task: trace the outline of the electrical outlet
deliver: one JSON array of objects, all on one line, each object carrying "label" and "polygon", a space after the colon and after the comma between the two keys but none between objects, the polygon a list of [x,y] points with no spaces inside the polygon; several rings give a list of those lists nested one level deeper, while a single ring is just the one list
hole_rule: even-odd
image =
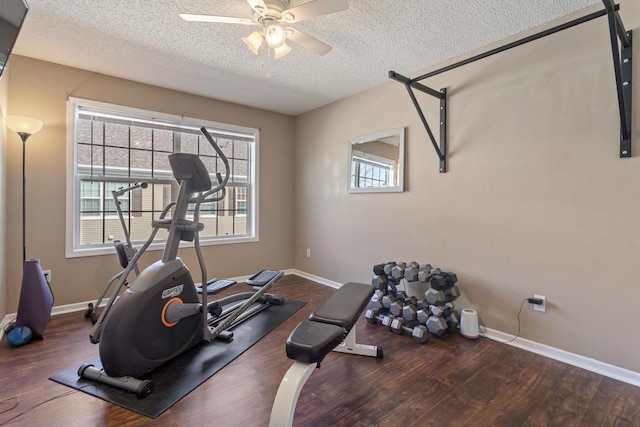
[{"label": "electrical outlet", "polygon": [[51,270],[43,270],[43,273],[47,282],[51,283],[52,281]]},{"label": "electrical outlet", "polygon": [[543,300],[542,301],[542,304],[534,304],[533,306],[534,310],[542,312],[546,312],[546,297],[544,296],[538,295],[534,295],[534,298]]},{"label": "electrical outlet", "polygon": [[310,248],[307,248],[306,251],[306,255],[307,257],[311,257],[311,253]]}]

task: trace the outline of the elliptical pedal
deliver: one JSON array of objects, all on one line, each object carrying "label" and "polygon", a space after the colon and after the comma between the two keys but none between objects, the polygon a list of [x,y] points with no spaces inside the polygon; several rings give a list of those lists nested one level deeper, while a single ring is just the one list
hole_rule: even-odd
[{"label": "elliptical pedal", "polygon": [[281,274],[281,272],[277,270],[271,270],[265,269],[255,274],[246,280],[246,284],[252,286],[256,286],[261,287],[267,284],[277,276]]},{"label": "elliptical pedal", "polygon": [[[235,280],[229,279],[212,279],[207,282],[207,294],[211,295],[216,294],[232,286],[237,283]],[[198,285],[196,288],[198,293],[202,294],[202,286]]]}]

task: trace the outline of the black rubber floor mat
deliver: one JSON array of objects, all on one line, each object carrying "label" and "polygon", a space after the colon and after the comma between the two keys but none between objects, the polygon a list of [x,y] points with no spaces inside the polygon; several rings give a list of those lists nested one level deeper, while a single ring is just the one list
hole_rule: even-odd
[{"label": "black rubber floor mat", "polygon": [[[156,418],[178,401],[248,349],[307,303],[297,301],[287,301],[282,305],[273,305],[237,326],[233,330],[235,339],[228,343],[217,341],[210,343],[202,343],[162,366],[144,378],[154,382],[155,388],[152,394],[143,398],[111,386],[78,377],[77,373],[79,365],[54,375],[49,379],[75,389],[76,389],[151,418]],[[85,362],[101,368],[99,356]]]}]

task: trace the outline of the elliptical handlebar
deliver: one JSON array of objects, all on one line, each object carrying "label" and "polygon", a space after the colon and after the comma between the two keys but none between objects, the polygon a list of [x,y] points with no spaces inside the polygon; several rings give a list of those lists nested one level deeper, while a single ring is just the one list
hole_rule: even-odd
[{"label": "elliptical handlebar", "polygon": [[139,182],[135,182],[132,186],[128,187],[121,187],[116,190],[113,190],[112,193],[114,197],[119,197],[130,191],[132,191],[138,188],[146,189],[148,187],[148,183],[146,182],[141,181]]},{"label": "elliptical handlebar", "polygon": [[230,168],[228,159],[224,153],[207,130],[203,125],[200,129],[203,134],[210,144],[214,149],[222,161],[225,167],[224,179],[219,171],[215,174],[219,184],[215,187],[199,195],[198,199],[200,203],[207,201],[219,201],[217,200],[207,200],[207,197],[219,191],[224,189],[229,179],[230,175]]}]

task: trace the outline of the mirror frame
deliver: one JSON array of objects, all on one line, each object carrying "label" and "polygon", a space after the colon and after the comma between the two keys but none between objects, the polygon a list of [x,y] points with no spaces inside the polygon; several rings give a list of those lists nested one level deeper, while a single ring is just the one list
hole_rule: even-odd
[{"label": "mirror frame", "polygon": [[[393,192],[404,192],[404,186],[405,138],[405,126],[399,128],[391,129],[384,131],[351,138],[349,140],[347,187],[348,193],[370,193]],[[352,170],[353,162],[352,162],[354,147],[358,144],[377,140],[391,137],[397,137],[399,149],[397,167],[397,181],[396,185],[387,187],[378,187],[362,188],[352,187],[351,182]]]}]

